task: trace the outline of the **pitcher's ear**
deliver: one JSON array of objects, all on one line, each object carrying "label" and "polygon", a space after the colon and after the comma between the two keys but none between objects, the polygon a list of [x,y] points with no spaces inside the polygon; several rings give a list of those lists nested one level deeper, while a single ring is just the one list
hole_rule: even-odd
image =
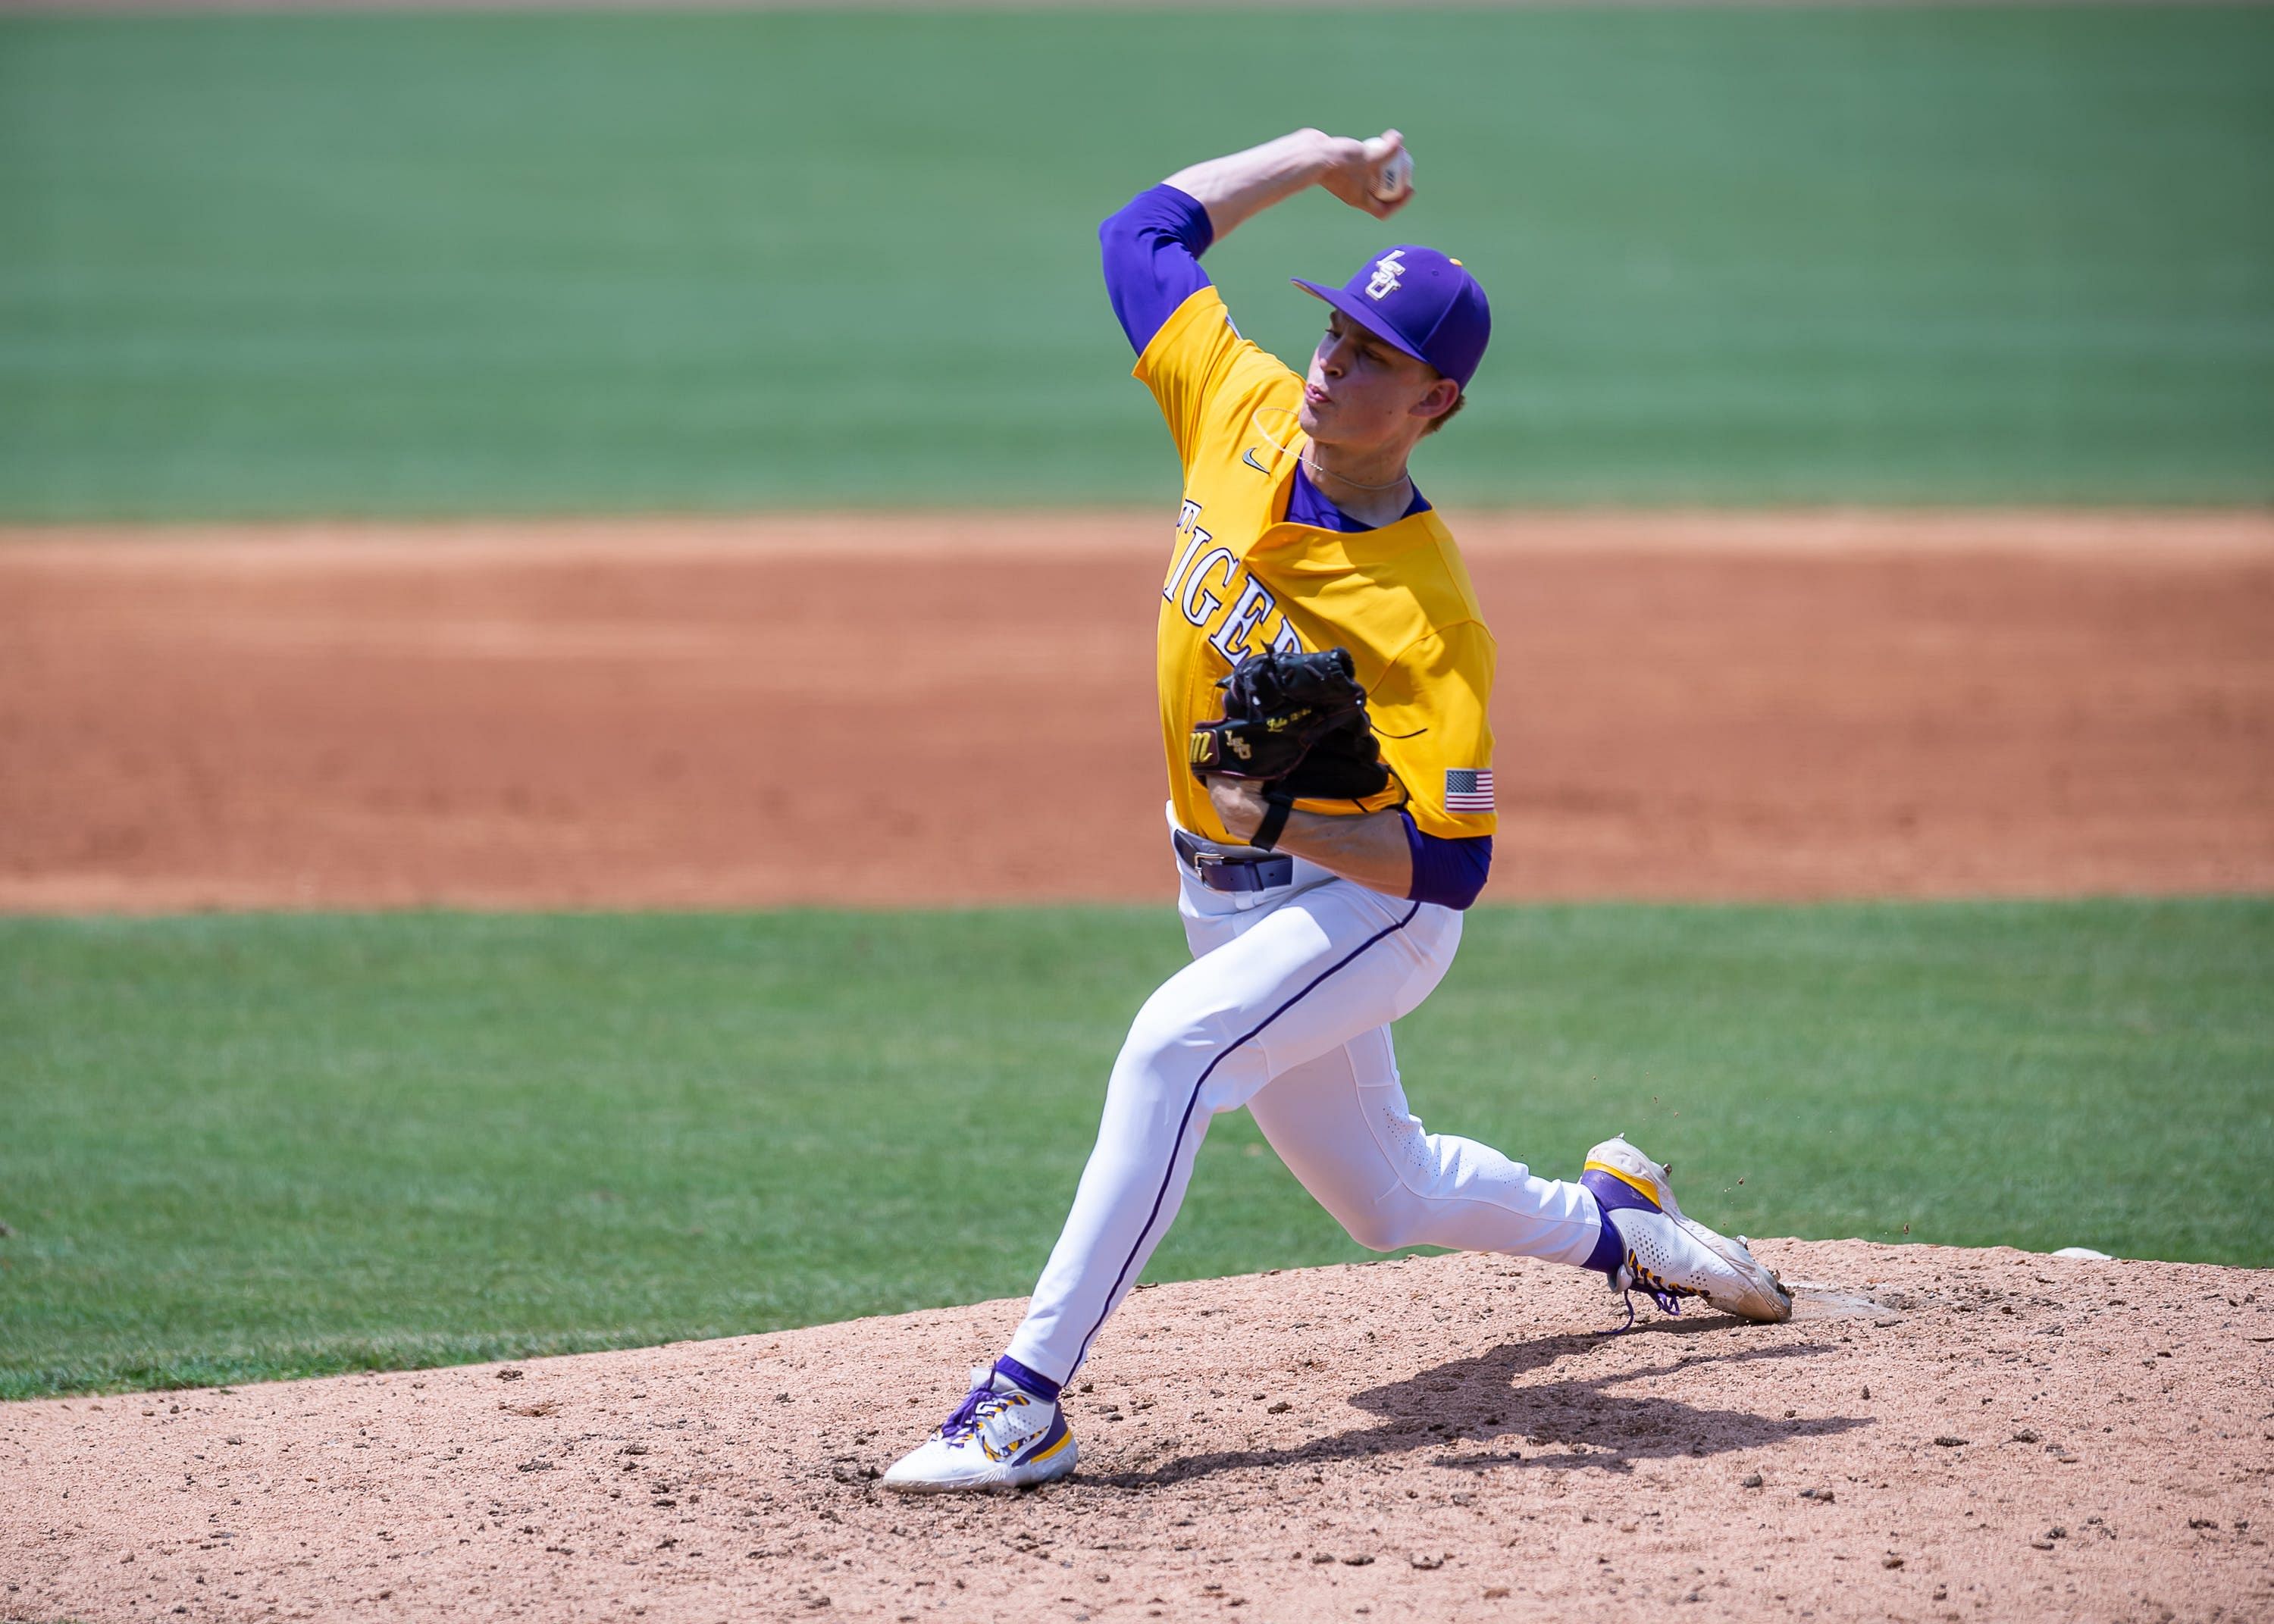
[{"label": "pitcher's ear", "polygon": [[[1424,435],[1435,432],[1449,424],[1465,404],[1465,394],[1450,379],[1440,378],[1439,384],[1453,390],[1452,401],[1432,417],[1424,431]],[[1431,394],[1424,397],[1423,404],[1428,404],[1436,393],[1434,385]]]}]

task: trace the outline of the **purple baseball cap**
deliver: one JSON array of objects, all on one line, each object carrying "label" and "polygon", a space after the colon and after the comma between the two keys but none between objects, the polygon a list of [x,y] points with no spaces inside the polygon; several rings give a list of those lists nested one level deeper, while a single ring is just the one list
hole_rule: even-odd
[{"label": "purple baseball cap", "polygon": [[1490,336],[1490,311],[1483,289],[1459,261],[1427,247],[1401,244],[1365,265],[1342,289],[1331,288],[1298,278],[1291,280],[1403,352],[1426,363],[1465,389],[1486,350]]}]

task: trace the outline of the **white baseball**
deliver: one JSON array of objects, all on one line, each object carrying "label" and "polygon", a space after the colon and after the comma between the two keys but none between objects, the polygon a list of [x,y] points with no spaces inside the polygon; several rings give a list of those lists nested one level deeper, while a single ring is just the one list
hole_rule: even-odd
[{"label": "white baseball", "polygon": [[1410,153],[1402,149],[1393,154],[1376,172],[1371,190],[1376,199],[1384,202],[1392,202],[1403,198],[1412,190],[1414,165]]}]

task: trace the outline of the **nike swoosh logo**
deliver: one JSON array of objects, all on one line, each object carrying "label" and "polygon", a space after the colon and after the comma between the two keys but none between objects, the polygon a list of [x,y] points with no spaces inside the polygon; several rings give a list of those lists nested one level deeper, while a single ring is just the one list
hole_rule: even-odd
[{"label": "nike swoosh logo", "polygon": [[1243,462],[1258,471],[1269,474],[1271,470],[1256,460],[1255,454],[1252,447],[1244,451]]}]

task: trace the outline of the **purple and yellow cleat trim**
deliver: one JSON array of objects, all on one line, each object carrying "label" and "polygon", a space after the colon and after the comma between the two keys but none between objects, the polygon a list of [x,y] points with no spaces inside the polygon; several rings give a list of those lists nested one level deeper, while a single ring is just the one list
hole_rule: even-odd
[{"label": "purple and yellow cleat trim", "polygon": [[[1604,1162],[1591,1159],[1584,1164],[1581,1181],[1601,1202],[1606,1192],[1600,1188],[1600,1180],[1588,1176],[1598,1175],[1615,1181],[1640,1195],[1653,1211],[1663,1211],[1661,1198],[1655,1184]],[[1629,1201],[1621,1199],[1604,1204],[1624,1207],[1634,1204]]]},{"label": "purple and yellow cleat trim", "polygon": [[1073,1440],[1062,1410],[1054,1417],[1052,1425],[1029,1448],[1020,1455],[1013,1463],[1021,1465],[1035,1463],[1051,1458],[1067,1447]]}]

